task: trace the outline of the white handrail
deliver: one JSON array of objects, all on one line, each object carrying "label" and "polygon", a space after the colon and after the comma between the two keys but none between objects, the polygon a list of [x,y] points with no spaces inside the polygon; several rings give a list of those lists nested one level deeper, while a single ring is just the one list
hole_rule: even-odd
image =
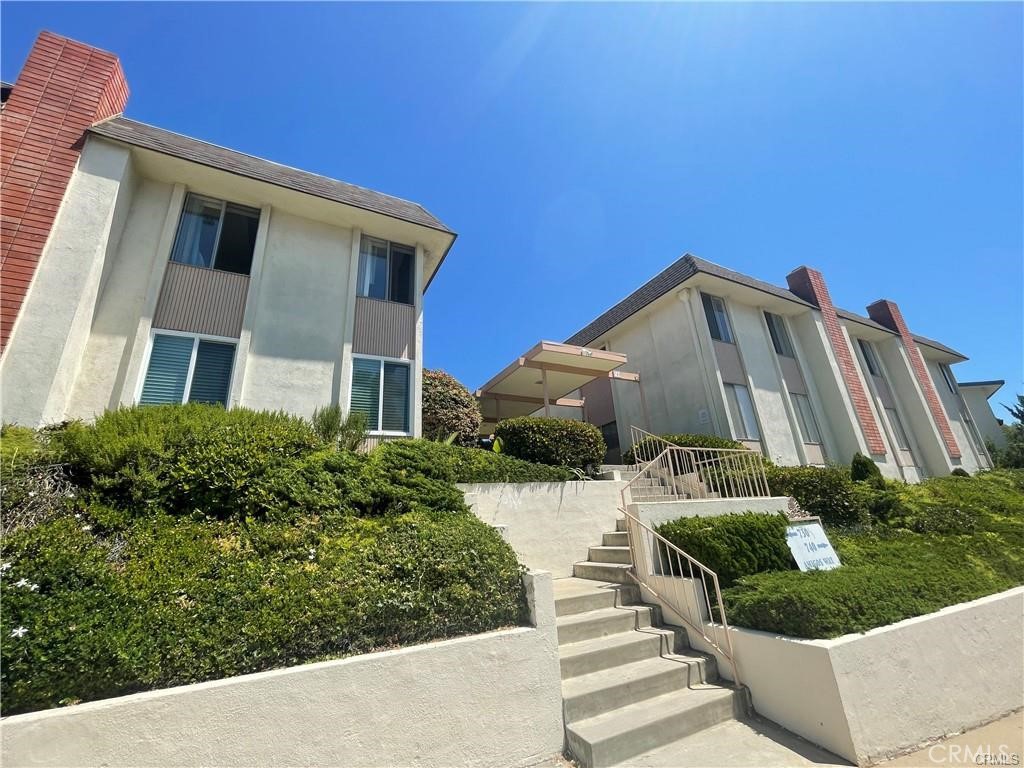
[{"label": "white handrail", "polygon": [[639,464],[637,473],[623,489],[624,505],[628,494],[628,503],[670,501],[716,498],[762,498],[771,496],[763,461],[758,453],[744,449],[685,448],[669,444],[654,457]]},{"label": "white handrail", "polygon": [[630,430],[631,441],[630,448],[633,454],[634,462],[630,465],[638,468],[654,459],[666,448],[672,446],[670,442],[661,437],[641,428],[631,425]]},{"label": "white handrail", "polygon": [[[741,685],[732,644],[732,640],[717,574],[655,531],[624,509],[633,565],[629,572],[630,576],[669,608],[689,628],[700,634],[704,641],[728,661],[732,669],[734,684]],[[715,598],[715,603],[711,602],[711,593]],[[718,622],[714,616],[716,610],[718,614]]]}]

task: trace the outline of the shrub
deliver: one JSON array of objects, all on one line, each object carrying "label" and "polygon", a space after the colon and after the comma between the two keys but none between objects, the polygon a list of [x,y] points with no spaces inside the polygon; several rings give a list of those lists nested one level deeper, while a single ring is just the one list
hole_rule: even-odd
[{"label": "shrub", "polygon": [[575,478],[574,474],[565,468],[533,463],[485,450],[448,445],[426,440],[399,440],[382,443],[371,455],[380,465],[389,467],[396,471],[404,469],[421,473],[428,477],[455,483],[480,483],[503,482],[515,483],[536,482],[564,482]]},{"label": "shrub", "polygon": [[[697,434],[662,434],[657,437],[676,446],[684,447],[716,449],[741,449],[746,448],[743,444],[734,440],[713,435]],[[636,453],[646,456],[653,456],[660,452],[661,446],[660,442],[649,438],[645,438],[629,449],[623,455],[623,462],[627,464],[636,464]]]},{"label": "shrub", "polygon": [[344,417],[340,405],[330,405],[315,409],[312,418],[311,423],[313,430],[319,439],[326,444],[336,446],[342,450],[354,451],[358,449],[365,440],[367,433],[367,419],[364,413],[356,411],[351,411]]},{"label": "shrub", "polygon": [[869,457],[857,452],[852,459],[850,475],[853,481],[860,481],[865,482],[869,485],[880,489],[885,487],[885,481],[877,464]]},{"label": "shrub", "polygon": [[557,466],[583,468],[601,463],[606,452],[606,445],[599,429],[595,426],[584,422],[558,418],[534,417],[519,417],[500,421],[495,430],[495,436],[501,439],[503,452],[513,457],[532,462]]},{"label": "shrub", "polygon": [[265,480],[270,469],[315,451],[323,445],[303,419],[282,413],[258,412],[242,408],[226,410],[218,406],[191,404],[124,408],[101,415],[92,426],[74,422],[52,436],[53,445],[61,460],[67,462],[73,479],[105,502],[142,513],[145,509],[169,507],[182,512],[202,511],[211,514],[259,514],[264,509],[269,493]]},{"label": "shrub", "polygon": [[125,527],[105,533],[93,517],[52,519],[32,529],[18,531],[4,542],[3,560],[12,564],[0,583],[4,608],[0,626],[4,642],[0,694],[4,715],[264,670],[524,623],[525,611],[520,565],[496,531],[469,514],[437,515],[422,512],[374,519],[333,516],[296,517],[286,523],[183,518],[158,513],[125,519]]},{"label": "shrub", "polygon": [[771,494],[777,496],[790,496],[796,499],[802,509],[809,514],[819,516],[826,526],[849,527],[867,524],[870,518],[864,497],[858,492],[847,470],[837,467],[782,467],[767,465],[766,474]]},{"label": "shrub", "polygon": [[476,398],[456,379],[443,371],[423,369],[422,410],[423,432],[426,437],[436,440],[445,440],[454,434],[456,444],[470,446],[476,443],[481,422],[481,413]]},{"label": "shrub", "polygon": [[19,529],[33,526],[68,512],[75,490],[66,477],[63,466],[54,462],[53,454],[39,434],[27,428],[5,425],[0,432],[0,535],[5,537]]},{"label": "shrub", "polygon": [[964,477],[969,477],[971,476],[967,471],[960,467],[955,467],[951,472],[951,476]]},{"label": "shrub", "polygon": [[993,536],[930,536],[905,533],[889,540],[872,536],[836,537],[835,543],[843,565],[831,571],[761,573],[743,579],[723,594],[729,620],[736,625],[803,638],[829,638],[849,633],[862,632],[1010,588],[1024,581],[1024,565],[1018,548]]},{"label": "shrub", "polygon": [[771,515],[748,512],[743,514],[724,515],[715,517],[685,517],[657,526],[658,533],[717,573],[721,587],[731,586],[738,578],[765,571],[788,570],[796,567],[785,538],[789,520],[785,514]]}]

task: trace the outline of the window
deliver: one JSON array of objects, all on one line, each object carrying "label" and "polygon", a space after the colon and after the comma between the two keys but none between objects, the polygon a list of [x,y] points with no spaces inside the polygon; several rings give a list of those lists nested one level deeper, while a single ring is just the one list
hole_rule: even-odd
[{"label": "window", "polygon": [[139,402],[143,405],[191,402],[216,403],[227,405],[235,352],[235,344],[204,339],[194,336],[157,333],[153,338],[148,366]]},{"label": "window", "polygon": [[413,281],[415,262],[415,252],[413,248],[365,236],[361,240],[357,293],[359,296],[408,304],[413,304]]},{"label": "window", "polygon": [[377,432],[392,432],[408,434],[410,430],[410,367],[406,364],[377,359],[355,357],[353,361],[353,371],[350,410],[366,414],[369,430]]},{"label": "window", "polygon": [[820,433],[808,396],[804,394],[790,392],[790,394],[803,442],[819,444],[822,442]]},{"label": "window", "polygon": [[884,408],[893,431],[897,446],[901,450],[907,451],[911,450],[907,434],[897,412],[894,408]]},{"label": "window", "polygon": [[774,349],[778,355],[793,358],[795,358],[795,352],[783,318],[780,316],[766,311],[764,313]]},{"label": "window", "polygon": [[881,369],[875,356],[874,351],[870,343],[862,339],[858,339],[858,343],[870,374],[873,376],[881,376]]},{"label": "window", "polygon": [[732,384],[725,384],[726,398],[736,439],[755,440],[760,439],[754,408],[747,386]]},{"label": "window", "polygon": [[190,193],[186,198],[171,257],[172,261],[202,268],[215,269],[248,275],[250,273],[260,214],[259,210]]},{"label": "window", "polygon": [[955,379],[952,372],[946,364],[940,363],[938,366],[948,388],[954,395],[958,395],[958,390]]},{"label": "window", "polygon": [[728,343],[734,343],[731,329],[724,302],[721,298],[701,293],[702,300],[711,336],[716,340]]}]

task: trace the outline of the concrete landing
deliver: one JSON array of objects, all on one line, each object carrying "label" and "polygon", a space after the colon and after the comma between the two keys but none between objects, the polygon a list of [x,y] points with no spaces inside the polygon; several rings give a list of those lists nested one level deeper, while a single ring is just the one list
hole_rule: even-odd
[{"label": "concrete landing", "polygon": [[851,766],[843,759],[809,743],[776,725],[757,718],[749,718],[742,721],[732,720],[718,724],[675,742],[629,759],[619,764],[624,768],[751,768],[788,768],[796,766]]}]

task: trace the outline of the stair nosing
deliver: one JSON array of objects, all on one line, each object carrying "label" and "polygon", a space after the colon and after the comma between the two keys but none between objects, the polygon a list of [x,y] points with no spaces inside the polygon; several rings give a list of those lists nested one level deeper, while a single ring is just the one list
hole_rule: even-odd
[{"label": "stair nosing", "polygon": [[[592,745],[598,744],[620,736],[638,728],[681,713],[698,709],[708,704],[735,697],[736,689],[712,683],[689,687],[678,691],[662,694],[567,724],[566,728]],[[650,716],[624,730],[616,730],[612,727],[616,719],[622,717],[623,713],[630,712],[637,713],[645,710],[649,711]],[[601,733],[592,738],[584,733],[594,727]]]}]

